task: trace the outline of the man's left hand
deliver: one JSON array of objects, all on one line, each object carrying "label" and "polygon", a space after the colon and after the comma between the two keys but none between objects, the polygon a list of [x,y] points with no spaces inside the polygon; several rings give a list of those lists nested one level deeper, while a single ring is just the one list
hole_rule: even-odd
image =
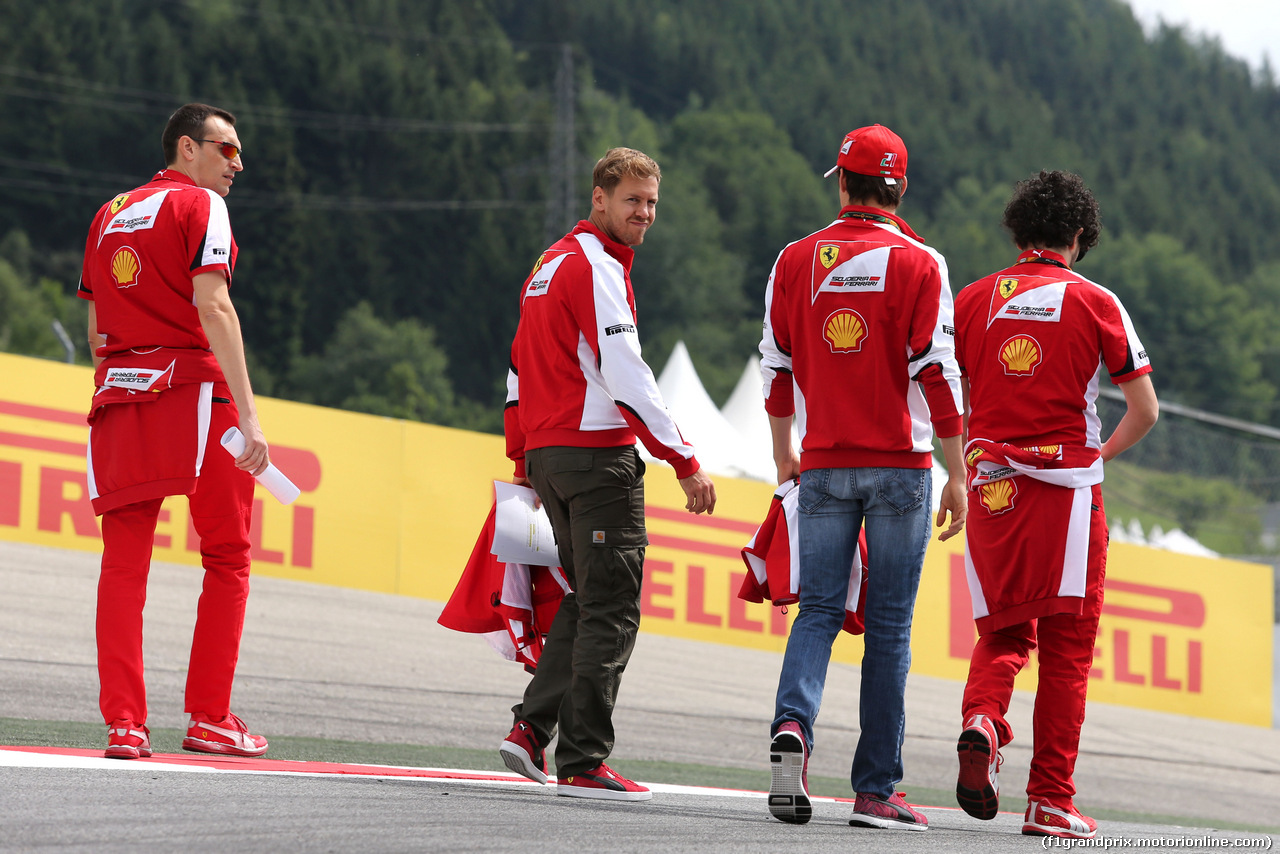
[{"label": "man's left hand", "polygon": [[702,469],[691,475],[678,481],[687,498],[686,509],[691,512],[697,514],[706,513],[713,514],[716,498],[714,485],[710,478]]},{"label": "man's left hand", "polygon": [[950,514],[950,526],[937,537],[941,541],[946,541],[962,531],[967,517],[967,493],[963,479],[949,479],[942,491],[938,511],[935,522],[937,527],[942,527],[946,524],[948,513]]}]

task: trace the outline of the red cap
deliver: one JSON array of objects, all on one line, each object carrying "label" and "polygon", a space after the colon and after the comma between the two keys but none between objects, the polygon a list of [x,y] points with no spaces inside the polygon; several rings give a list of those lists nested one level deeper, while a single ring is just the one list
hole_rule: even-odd
[{"label": "red cap", "polygon": [[837,164],[825,173],[823,177],[829,177],[839,168],[858,174],[884,178],[887,185],[893,185],[900,179],[905,177],[908,157],[905,145],[898,135],[882,125],[877,124],[852,131],[845,137],[837,159]]}]

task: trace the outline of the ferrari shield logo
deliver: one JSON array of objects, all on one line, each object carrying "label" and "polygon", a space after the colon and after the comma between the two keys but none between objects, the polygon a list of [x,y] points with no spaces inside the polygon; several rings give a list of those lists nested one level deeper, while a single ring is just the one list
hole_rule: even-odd
[{"label": "ferrari shield logo", "polygon": [[114,199],[110,204],[109,209],[109,213],[112,215],[116,214],[127,202],[129,198],[129,194],[121,194]]},{"label": "ferrari shield logo", "polygon": [[1003,278],[998,281],[998,287],[1001,297],[1006,299],[1012,295],[1017,288],[1018,282],[1018,278]]},{"label": "ferrari shield logo", "polygon": [[818,248],[819,259],[825,269],[829,269],[835,264],[838,259],[839,253],[839,246],[835,245],[825,245]]},{"label": "ferrari shield logo", "polygon": [[544,251],[538,258],[530,274],[536,273],[541,267],[546,257],[546,253]]}]

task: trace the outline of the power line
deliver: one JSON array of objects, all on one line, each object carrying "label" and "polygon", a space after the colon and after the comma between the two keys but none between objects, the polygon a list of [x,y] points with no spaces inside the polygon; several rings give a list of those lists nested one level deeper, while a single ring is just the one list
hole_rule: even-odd
[{"label": "power line", "polygon": [[[376,212],[453,211],[476,211],[509,209],[527,207],[532,202],[517,200],[432,200],[375,198],[351,196],[334,196],[299,193],[268,193],[238,188],[229,198],[231,207],[240,207],[310,211]],[[73,186],[31,179],[0,177],[0,186],[11,187],[65,195],[89,196],[105,200],[120,192],[120,185],[95,187],[86,185]],[[137,181],[136,177],[128,180]]]},{"label": "power line", "polygon": [[[317,17],[313,15],[298,15],[264,12],[228,3],[222,6],[241,16],[294,24],[303,24],[319,29],[328,29],[394,40],[455,43],[459,44],[507,46],[522,49],[541,49],[554,50],[559,48],[559,42],[516,41],[506,37],[500,38],[484,38],[453,36],[445,36],[420,30],[406,29],[402,27],[383,27]],[[205,8],[206,0],[163,0],[174,5],[180,5],[195,9]]]},{"label": "power line", "polygon": [[[1159,403],[1161,413],[1177,415],[1197,421],[1231,429],[1243,433],[1273,440],[1280,440],[1280,429],[1264,425],[1224,416],[1187,406],[1162,400]],[[1099,388],[1099,394],[1105,398],[1122,401],[1126,398],[1121,390],[1109,388]]]},{"label": "power line", "polygon": [[78,169],[64,165],[54,164],[11,158],[0,156],[0,166],[39,172],[62,175],[69,177],[83,177],[92,179],[125,182],[136,181],[139,176]]},{"label": "power line", "polygon": [[[407,133],[461,132],[465,133],[524,132],[546,129],[548,122],[496,122],[420,119],[302,110],[284,107],[270,107],[243,102],[228,102],[217,99],[228,109],[266,124],[328,130],[356,130]],[[105,101],[101,97],[24,88],[12,84],[0,90],[0,95],[12,95],[37,100],[127,112],[169,115],[174,104],[205,100],[200,97],[127,88],[69,77],[0,66],[0,75],[27,79],[84,89],[94,92],[162,102],[157,104],[135,103],[119,100]]]}]

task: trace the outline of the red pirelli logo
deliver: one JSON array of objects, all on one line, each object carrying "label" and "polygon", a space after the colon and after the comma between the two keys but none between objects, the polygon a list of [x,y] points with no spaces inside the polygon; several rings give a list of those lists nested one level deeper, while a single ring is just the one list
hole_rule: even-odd
[{"label": "red pirelli logo", "polygon": [[[84,414],[0,399],[0,415],[18,417],[26,427],[20,432],[0,430],[0,526],[21,527],[29,523],[33,514],[37,531],[100,539],[100,529],[89,499],[85,463],[88,428]],[[264,500],[255,497],[251,533],[253,560],[310,569],[314,558],[315,506],[295,502],[291,507],[288,561],[283,550],[264,548]],[[272,444],[271,459],[306,493],[316,492],[322,481],[322,467],[318,457],[313,451]],[[38,464],[3,457],[7,448],[46,452],[65,456],[64,465]],[[48,425],[69,425],[83,429],[84,438],[76,441],[48,437]],[[183,547],[190,552],[199,552],[199,538],[188,516]],[[38,483],[36,503],[31,507],[23,507],[23,488],[33,479]],[[175,548],[170,535],[157,533],[154,546],[161,549]],[[160,512],[160,524],[171,523],[168,509]]]},{"label": "red pirelli logo", "polygon": [[[664,547],[688,553],[692,556],[680,563],[658,559],[646,553],[641,600],[642,617],[684,622],[690,624],[786,637],[788,630],[787,616],[781,608],[745,602],[736,595],[747,575],[741,559],[741,546],[659,533],[649,530],[648,537],[651,547]],[[713,516],[693,516],[686,511],[649,505],[644,509],[650,529],[653,521],[676,522],[702,529],[735,532],[745,544],[759,527],[759,521],[749,522]],[[730,571],[727,593],[722,599],[714,599],[709,592],[707,566],[694,557],[699,554],[714,558],[731,560],[743,571]],[[752,619],[748,609],[758,612],[763,607],[768,609],[768,619]],[[676,601],[678,587],[683,587],[683,602]]]},{"label": "red pirelli logo", "polygon": [[[1175,635],[1171,629],[1203,629],[1206,619],[1206,605],[1202,596],[1193,591],[1108,579],[1106,585],[1107,594],[1126,594],[1126,599],[1141,604],[1121,605],[1104,601],[1102,612],[1103,620],[1094,649],[1094,663],[1089,679],[1104,680],[1194,694],[1203,693],[1203,640],[1193,637],[1188,639],[1184,630]],[[977,638],[962,554],[952,554],[950,562],[949,656],[956,659],[969,660]],[[1144,621],[1150,634],[1148,642],[1146,632],[1107,626],[1107,616]],[[1171,652],[1183,652],[1172,645],[1185,643],[1185,656],[1176,656],[1186,664],[1175,669],[1171,665]]]}]

